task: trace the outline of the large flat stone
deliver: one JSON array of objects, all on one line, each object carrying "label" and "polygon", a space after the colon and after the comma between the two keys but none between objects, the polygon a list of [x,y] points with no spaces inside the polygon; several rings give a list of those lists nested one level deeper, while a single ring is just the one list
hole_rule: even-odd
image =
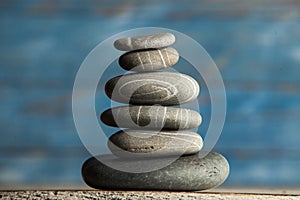
[{"label": "large flat stone", "polygon": [[[203,190],[215,187],[223,183],[229,174],[229,166],[227,161],[224,157],[217,153],[209,153],[207,156],[201,159],[197,155],[185,156],[181,157],[171,164],[158,170],[144,173],[130,173],[117,170],[103,164],[93,157],[87,160],[82,167],[82,175],[85,182],[91,187],[99,189],[124,189],[147,190],[182,190],[186,191],[197,190]],[[115,159],[111,162],[114,162],[121,166],[128,162],[121,159]],[[133,164],[135,163],[139,164],[139,160],[132,160]]]}]

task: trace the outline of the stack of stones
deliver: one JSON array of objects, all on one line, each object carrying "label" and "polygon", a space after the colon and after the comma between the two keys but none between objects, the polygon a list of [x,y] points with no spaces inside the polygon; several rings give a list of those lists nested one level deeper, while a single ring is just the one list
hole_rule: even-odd
[{"label": "stack of stones", "polygon": [[147,158],[151,163],[151,159],[177,156],[174,162],[167,166],[157,170],[143,173],[131,173],[117,170],[105,165],[93,157],[85,162],[82,169],[82,174],[86,183],[92,187],[100,189],[118,189],[171,190],[203,190],[218,186],[225,181],[229,172],[229,166],[227,160],[220,154],[211,152],[205,158],[199,158],[198,153],[204,144],[200,134],[186,130],[197,128],[201,123],[202,119],[200,114],[193,110],[175,107],[169,107],[183,104],[197,99],[200,90],[197,82],[190,76],[176,72],[158,71],[171,67],[179,61],[179,54],[174,48],[170,47],[175,41],[174,35],[170,33],[161,33],[120,39],[115,41],[114,45],[118,50],[128,51],[119,58],[119,64],[122,68],[131,72],[111,79],[106,83],[105,90],[108,97],[115,101],[131,105],[112,108],[102,113],[101,119],[104,124],[115,127],[126,128],[112,135],[109,139],[108,146],[112,153],[117,157],[114,162],[120,162],[127,159],[142,159]]}]

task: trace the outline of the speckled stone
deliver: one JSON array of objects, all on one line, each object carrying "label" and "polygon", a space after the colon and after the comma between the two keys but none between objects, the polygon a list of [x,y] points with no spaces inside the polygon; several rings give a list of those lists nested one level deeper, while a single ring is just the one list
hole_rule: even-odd
[{"label": "speckled stone", "polygon": [[123,69],[141,72],[148,71],[153,71],[162,69],[173,66],[177,63],[179,59],[179,55],[177,51],[173,48],[169,47],[166,48],[137,51],[133,51],[123,54],[119,59],[119,64]]},{"label": "speckled stone", "polygon": [[186,103],[193,100],[197,98],[200,89],[198,84],[192,77],[180,73],[168,72],[147,72],[143,73],[133,73],[120,76],[111,79],[106,83],[105,88],[106,94],[113,100],[118,102],[142,105],[151,105],[155,104],[166,105],[176,105]]},{"label": "speckled stone", "polygon": [[[110,137],[108,142],[108,146],[113,154],[119,157],[131,157],[140,156],[144,157],[149,156],[166,156],[175,155],[179,156],[184,155],[194,154],[200,151],[203,145],[203,141],[200,135],[194,132],[182,131],[163,131],[159,132],[142,130],[128,130],[122,130],[114,134]],[[131,154],[127,152],[132,152]]]},{"label": "speckled stone", "polygon": [[107,125],[115,127],[127,128],[138,129],[167,129],[171,130],[186,129],[190,129],[198,127],[201,123],[202,119],[201,115],[197,112],[193,110],[181,108],[168,107],[164,106],[122,106],[109,109],[102,113],[101,117],[101,121]]},{"label": "speckled stone", "polygon": [[[90,186],[97,189],[118,189],[153,190],[174,190],[193,191],[209,189],[217,186],[223,183],[229,174],[229,165],[226,159],[221,155],[217,153],[209,153],[207,156],[201,159],[196,155],[185,156],[181,157],[171,164],[161,169],[150,172],[142,173],[130,173],[116,170],[105,165],[98,161],[97,159],[93,158],[88,159],[84,164],[82,168],[82,175],[85,182]],[[120,166],[125,162],[124,159],[115,159],[111,162],[114,162]],[[130,162],[135,162],[139,163],[139,160],[133,160]]]},{"label": "speckled stone", "polygon": [[172,45],[175,41],[175,37],[173,34],[169,33],[160,33],[158,34],[144,35],[132,37],[117,39],[114,43],[115,48],[122,51],[129,51],[143,49],[161,48],[166,47]]}]

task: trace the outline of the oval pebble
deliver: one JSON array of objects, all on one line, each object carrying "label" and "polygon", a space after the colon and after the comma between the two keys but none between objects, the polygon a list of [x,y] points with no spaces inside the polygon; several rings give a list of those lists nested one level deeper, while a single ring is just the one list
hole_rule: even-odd
[{"label": "oval pebble", "polygon": [[177,51],[173,48],[169,47],[166,48],[149,50],[139,51],[133,51],[123,54],[119,59],[119,64],[123,69],[127,70],[138,71],[136,72],[153,71],[158,70],[173,66],[177,63],[179,59],[179,55]]},{"label": "oval pebble", "polygon": [[[93,157],[87,160],[82,167],[82,175],[86,184],[97,189],[108,189],[112,190],[116,189],[121,190],[126,190],[130,189],[135,190],[159,190],[196,191],[208,189],[219,186],[221,184],[225,181],[229,174],[229,165],[226,159],[222,155],[212,152],[203,158],[199,158],[197,154],[196,155],[184,156],[179,158],[174,162],[167,166],[158,170],[142,173],[130,173],[114,169],[102,163],[97,159]],[[123,159],[117,159],[113,157],[109,158],[112,163],[119,166],[125,166],[130,162]],[[141,160],[131,160],[130,164],[137,166],[141,165]],[[163,158],[157,158],[155,161],[159,159],[165,159]],[[148,159],[147,161],[151,162],[152,160]]]},{"label": "oval pebble", "polygon": [[182,129],[190,129],[198,127],[201,123],[202,119],[201,115],[197,112],[193,110],[181,108],[177,108],[161,106],[122,106],[118,107],[112,108],[103,112],[101,116],[101,121],[107,125],[115,127],[127,128],[136,129],[154,129],[158,130],[163,129],[175,130]]},{"label": "oval pebble", "polygon": [[198,84],[192,77],[180,73],[168,72],[147,72],[143,73],[133,73],[120,76],[111,79],[106,83],[105,88],[106,93],[108,97],[115,101],[122,103],[126,103],[142,105],[151,105],[155,104],[166,105],[176,105],[186,103],[193,100],[197,98],[200,89]]},{"label": "oval pebble", "polygon": [[173,34],[169,33],[160,33],[158,34],[144,35],[132,37],[117,39],[114,43],[115,48],[122,51],[129,51],[143,49],[161,48],[166,47],[172,45],[175,41],[175,37]]},{"label": "oval pebble", "polygon": [[193,132],[183,131],[163,131],[159,132],[142,130],[135,130],[128,129],[119,131],[111,136],[108,142],[108,146],[113,154],[119,157],[134,157],[138,156],[142,157],[165,156],[175,155],[179,156],[183,155],[194,154],[200,151],[203,145],[202,137],[198,134]]}]

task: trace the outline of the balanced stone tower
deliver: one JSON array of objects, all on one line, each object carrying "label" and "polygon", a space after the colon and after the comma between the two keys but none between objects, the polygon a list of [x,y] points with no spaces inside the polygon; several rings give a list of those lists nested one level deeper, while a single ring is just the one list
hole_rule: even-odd
[{"label": "balanced stone tower", "polygon": [[124,128],[111,136],[108,141],[108,147],[117,158],[112,162],[121,163],[125,160],[132,160],[147,159],[151,164],[151,159],[175,157],[174,162],[163,168],[148,172],[138,173],[126,172],[111,168],[93,157],[87,160],[82,167],[82,177],[89,186],[100,189],[126,189],[155,190],[203,190],[218,186],[224,182],[229,173],[229,166],[227,160],[220,154],[211,152],[203,158],[199,158],[198,154],[203,146],[203,140],[199,134],[187,130],[197,128],[201,123],[202,119],[200,114],[194,110],[170,106],[180,105],[197,99],[200,89],[198,82],[188,75],[166,71],[158,71],[171,67],[179,61],[179,54],[174,48],[170,47],[175,41],[175,36],[170,33],[161,33],[120,39],[115,41],[114,45],[117,50],[128,51],[119,58],[119,65],[130,73],[110,79],[105,86],[105,91],[108,97],[115,101],[129,105],[112,108],[102,112],[101,121],[108,126]]}]

